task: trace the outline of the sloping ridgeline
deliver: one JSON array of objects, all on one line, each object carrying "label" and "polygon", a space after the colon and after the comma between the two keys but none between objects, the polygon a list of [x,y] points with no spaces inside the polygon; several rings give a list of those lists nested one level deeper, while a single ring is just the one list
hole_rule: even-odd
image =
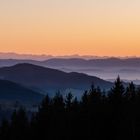
[{"label": "sloping ridgeline", "polygon": [[13,102],[17,101],[23,103],[30,103],[30,104],[34,103],[38,103],[42,100],[44,96],[39,93],[38,93],[27,88],[19,84],[5,80],[0,80],[0,101],[3,102],[1,101]]},{"label": "sloping ridgeline", "polygon": [[31,64],[24,63],[22,64],[18,64],[10,67],[6,67],[0,68],[0,78],[5,80],[9,80],[23,85],[34,89],[38,89],[46,91],[51,90],[55,91],[54,92],[58,90],[64,90],[69,88],[81,90],[85,90],[89,88],[92,83],[96,84],[95,85],[95,86],[99,86],[103,89],[107,89],[111,88],[113,84],[110,82],[106,81],[94,76],[91,76],[81,73],[74,72],[68,73],[54,69],[44,67]]}]

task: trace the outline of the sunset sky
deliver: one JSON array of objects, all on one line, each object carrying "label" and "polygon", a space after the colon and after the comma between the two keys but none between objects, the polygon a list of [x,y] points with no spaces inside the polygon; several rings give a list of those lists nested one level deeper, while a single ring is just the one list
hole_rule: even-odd
[{"label": "sunset sky", "polygon": [[66,55],[76,54],[85,55],[113,56],[140,56],[140,0],[1,0],[0,3],[0,52],[9,52],[39,54]]}]

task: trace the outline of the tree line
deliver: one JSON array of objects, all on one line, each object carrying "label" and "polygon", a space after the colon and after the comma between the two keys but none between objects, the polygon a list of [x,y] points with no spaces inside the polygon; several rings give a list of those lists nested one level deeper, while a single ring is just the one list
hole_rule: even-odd
[{"label": "tree line", "polygon": [[25,109],[21,108],[19,110],[15,110],[12,115],[10,121],[5,119],[2,121],[0,129],[0,140],[24,140],[28,139],[32,140],[36,139],[45,140],[77,140],[81,139],[90,140],[126,140],[136,140],[140,139],[140,88],[135,86],[132,82],[126,87],[123,86],[123,82],[118,77],[113,86],[107,93],[99,88],[92,85],[90,90],[85,91],[80,101],[76,98],[70,93],[64,98],[59,91],[52,99],[47,95],[39,106],[37,112],[32,114],[32,118],[29,118]]}]

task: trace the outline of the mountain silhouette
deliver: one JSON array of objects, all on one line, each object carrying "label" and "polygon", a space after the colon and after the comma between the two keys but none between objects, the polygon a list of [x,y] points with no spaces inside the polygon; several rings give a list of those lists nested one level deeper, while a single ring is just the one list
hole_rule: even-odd
[{"label": "mountain silhouette", "polygon": [[54,58],[48,60],[48,59],[44,61],[40,61],[27,59],[21,59],[23,60],[17,59],[0,59],[0,67],[11,66],[21,63],[28,63],[48,68],[56,69],[62,71],[69,72],[73,72],[84,73],[92,76],[96,76],[101,78],[104,79],[114,79],[119,75],[120,75],[122,79],[126,79],[134,81],[134,80],[138,79],[140,71],[140,58],[122,58],[124,59],[118,58],[104,58],[92,59],[86,60],[88,59],[74,58],[65,59],[63,58]]},{"label": "mountain silhouette", "polygon": [[20,85],[20,84],[15,83],[10,81],[4,80],[0,80],[0,100],[3,101],[9,101],[13,102],[14,101],[18,101],[22,103],[37,103],[37,102],[39,103],[42,99],[44,96],[40,94],[25,87]]},{"label": "mountain silhouette", "polygon": [[53,91],[64,89],[64,90],[69,88],[76,89],[85,90],[89,88],[91,84],[95,83],[95,86],[99,86],[104,89],[108,89],[108,88],[112,87],[112,83],[106,81],[94,76],[89,76],[85,74],[81,73],[74,72],[68,73],[58,70],[35,65],[31,64],[24,63],[22,64],[18,64],[10,67],[6,67],[0,68],[0,78],[5,80],[9,80],[23,85],[31,88],[45,90],[55,90]]}]

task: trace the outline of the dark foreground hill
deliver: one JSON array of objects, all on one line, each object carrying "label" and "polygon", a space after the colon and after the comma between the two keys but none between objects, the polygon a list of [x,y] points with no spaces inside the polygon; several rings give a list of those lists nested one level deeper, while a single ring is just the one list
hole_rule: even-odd
[{"label": "dark foreground hill", "polygon": [[27,64],[26,63],[22,64],[19,64],[9,67],[0,68],[0,78],[5,80],[9,80],[23,85],[31,88],[43,90],[54,90],[52,91],[70,89],[85,90],[89,88],[92,83],[96,84],[95,85],[95,86],[99,86],[103,89],[108,89],[112,87],[112,83],[106,81],[94,76],[89,76],[85,74],[73,72],[69,73],[64,72],[54,69],[47,68],[31,64]]},{"label": "dark foreground hill", "polygon": [[3,102],[15,102],[17,101],[21,103],[30,103],[30,104],[34,103],[38,103],[43,99],[43,95],[40,94],[31,90],[20,85],[13,82],[12,82],[5,80],[0,80],[0,101]]},{"label": "dark foreground hill", "polygon": [[57,94],[54,98],[50,98],[46,96],[40,105],[38,110],[31,115],[33,117],[29,117],[28,112],[21,108],[13,112],[11,117],[9,117],[9,120],[5,118],[0,125],[0,140],[38,140],[36,139],[43,140],[96,140],[140,140],[140,88],[136,88],[134,84],[130,83],[127,88],[124,87],[119,77],[118,77],[113,87],[110,91],[108,96],[104,96],[100,90],[93,87],[86,92],[85,92],[80,101],[77,100],[77,98],[73,98],[73,94],[68,93],[65,99],[61,94]]}]

